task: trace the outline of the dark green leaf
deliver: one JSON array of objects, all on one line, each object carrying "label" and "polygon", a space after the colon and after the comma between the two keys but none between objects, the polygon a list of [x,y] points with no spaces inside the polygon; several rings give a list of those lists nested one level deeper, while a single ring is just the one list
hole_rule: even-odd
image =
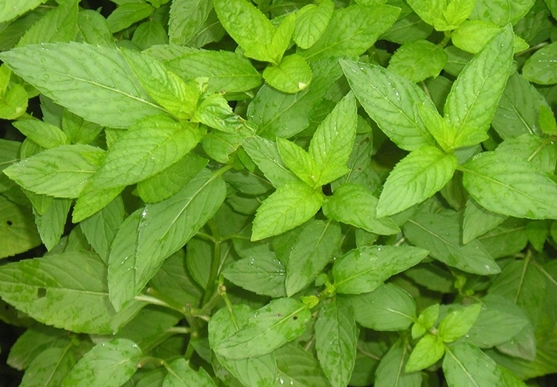
[{"label": "dark green leaf", "polygon": [[187,387],[191,386],[202,387],[215,387],[215,384],[207,372],[201,368],[197,371],[194,371],[183,358],[179,358],[170,363],[167,368],[168,373],[163,382],[163,387]]},{"label": "dark green leaf", "polygon": [[382,358],[376,371],[375,376],[375,382],[374,386],[379,387],[420,387],[422,384],[422,376],[420,372],[405,373],[404,366],[408,358],[408,351],[407,347],[403,345],[401,341],[397,341]]},{"label": "dark green leaf", "polygon": [[0,195],[0,239],[2,242],[0,245],[0,258],[9,257],[29,250],[41,244],[41,240],[33,220],[33,214],[29,208],[14,203],[4,196]]},{"label": "dark green leaf", "polygon": [[498,368],[496,363],[479,349],[469,344],[458,344],[450,347],[446,347],[446,352],[443,363],[443,370],[448,382],[455,387],[483,386],[502,387],[506,387],[504,380]]}]

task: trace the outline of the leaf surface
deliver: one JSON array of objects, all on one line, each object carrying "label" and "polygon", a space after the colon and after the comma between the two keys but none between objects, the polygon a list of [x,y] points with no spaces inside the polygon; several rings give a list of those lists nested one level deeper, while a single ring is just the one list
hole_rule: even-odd
[{"label": "leaf surface", "polygon": [[469,344],[458,344],[450,347],[446,347],[446,354],[443,361],[443,370],[448,382],[455,387],[474,386],[482,386],[505,387],[506,385],[496,363],[479,349]]},{"label": "leaf surface", "polygon": [[0,11],[0,22],[4,22],[9,21],[33,9],[46,1],[40,0],[4,0],[0,5],[1,6]]},{"label": "leaf surface", "polygon": [[168,373],[163,382],[163,387],[186,387],[190,386],[209,387],[215,387],[216,385],[207,372],[202,367],[198,371],[194,371],[183,358],[178,358],[170,363],[167,368]]}]

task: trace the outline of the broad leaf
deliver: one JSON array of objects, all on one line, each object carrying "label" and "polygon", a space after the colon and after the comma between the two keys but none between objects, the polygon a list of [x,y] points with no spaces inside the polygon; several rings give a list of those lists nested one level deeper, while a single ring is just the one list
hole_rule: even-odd
[{"label": "broad leaf", "polygon": [[332,0],[324,0],[317,5],[313,4],[309,4],[300,9],[296,15],[296,22],[293,34],[293,39],[301,49],[307,49],[317,42],[326,29],[333,15],[334,8],[334,4]]},{"label": "broad leaf", "polygon": [[44,245],[50,251],[57,245],[64,231],[71,204],[71,200],[67,199],[59,199],[57,197],[43,214],[35,213],[35,222]]},{"label": "broad leaf", "polygon": [[283,381],[284,385],[297,386],[309,386],[330,387],[330,383],[325,376],[319,364],[315,358],[311,353],[306,351],[297,345],[288,344],[275,351],[278,370],[278,382]]},{"label": "broad leaf", "polygon": [[438,336],[427,333],[426,335],[421,338],[413,349],[405,366],[405,372],[413,372],[420,371],[433,365],[443,356],[445,350],[443,340]]},{"label": "broad leaf", "polygon": [[446,64],[448,57],[441,47],[426,40],[420,40],[406,43],[399,48],[390,59],[388,69],[401,75],[413,82],[419,82],[431,77],[437,77]]},{"label": "broad leaf", "polygon": [[79,1],[75,0],[70,0],[60,3],[60,5],[51,10],[36,23],[28,29],[18,42],[18,46],[23,46],[40,43],[67,42],[71,41],[75,37],[78,27],[77,23],[79,6],[78,5]]},{"label": "broad leaf", "polygon": [[20,370],[24,370],[46,349],[50,347],[55,347],[62,348],[71,343],[69,338],[66,335],[65,331],[42,325],[28,328],[24,333],[19,336],[11,348],[6,362],[10,367]]},{"label": "broad leaf", "polygon": [[546,46],[535,52],[525,63],[523,69],[523,76],[528,80],[535,83],[545,85],[549,85],[557,83],[557,76],[555,76],[556,66],[555,68],[555,63],[557,56],[557,43],[553,43]]},{"label": "broad leaf", "polygon": [[108,16],[107,21],[109,27],[112,33],[123,31],[134,24],[148,17],[153,13],[154,9],[150,4],[134,2],[129,2],[127,3],[121,4]]},{"label": "broad leaf", "polygon": [[185,45],[189,40],[193,38],[208,17],[212,8],[212,1],[208,0],[173,0],[171,6],[169,15],[168,30],[169,39],[171,43],[181,46]]},{"label": "broad leaf", "polygon": [[0,239],[2,242],[0,245],[0,258],[9,257],[29,250],[42,244],[33,219],[31,209],[14,203],[4,196],[0,195]]},{"label": "broad leaf", "polygon": [[35,387],[33,386],[50,387],[61,386],[64,379],[76,363],[75,354],[72,342],[66,342],[62,345],[56,345],[46,349],[38,354],[29,365],[21,381],[20,387]]},{"label": "broad leaf", "polygon": [[86,381],[88,386],[95,387],[118,387],[130,379],[137,369],[137,363],[142,355],[142,351],[134,342],[124,339],[116,339],[98,344],[81,358],[66,377],[62,385],[65,387],[80,386]]},{"label": "broad leaf", "polygon": [[163,387],[187,387],[191,386],[202,387],[216,387],[215,383],[203,368],[200,368],[199,371],[195,371],[191,368],[184,358],[179,358],[170,363],[167,368],[168,373],[163,382]]},{"label": "broad leaf", "polygon": [[347,385],[350,380],[355,363],[357,342],[359,332],[350,306],[346,301],[335,297],[323,303],[322,308],[315,323],[316,346],[317,356],[324,372],[333,387],[343,387]]},{"label": "broad leaf", "polygon": [[440,321],[438,328],[438,335],[441,340],[447,343],[455,341],[468,333],[476,321],[482,309],[482,304],[476,304],[452,311]]},{"label": "broad leaf", "polygon": [[276,142],[278,151],[283,162],[298,178],[314,189],[321,186],[318,182],[318,178],[317,174],[319,173],[318,167],[312,155],[307,152],[295,143],[278,137]]},{"label": "broad leaf", "polygon": [[516,24],[528,11],[534,4],[536,0],[517,0],[510,2],[503,0],[476,0],[474,9],[470,17],[472,19],[477,19],[490,21],[501,26],[503,26],[509,23]]},{"label": "broad leaf", "polygon": [[163,113],[162,109],[153,103],[148,95],[139,85],[133,76],[120,50],[80,43],[70,43],[55,43],[20,47],[0,54],[0,59],[6,63],[13,71],[54,101],[89,121],[105,126],[126,128],[142,118]]},{"label": "broad leaf", "polygon": [[283,298],[272,301],[256,311],[241,328],[241,329],[218,344],[214,349],[217,354],[230,359],[240,359],[267,354],[301,335],[305,329],[308,322],[311,318],[311,313],[307,306],[296,300],[288,298]]},{"label": "broad leaf", "polygon": [[347,294],[357,294],[370,292],[380,287],[388,278],[405,270],[417,264],[430,253],[426,250],[409,246],[366,246],[350,251],[336,261],[333,267],[333,276],[335,281],[334,285],[338,293]]},{"label": "broad leaf", "polygon": [[379,387],[420,387],[422,384],[422,376],[420,372],[405,373],[404,366],[408,358],[408,349],[401,341],[397,341],[382,358],[375,373],[375,381],[374,386]]},{"label": "broad leaf", "polygon": [[40,0],[4,0],[0,5],[1,6],[0,13],[0,22],[5,22],[15,18],[33,9],[46,1]]},{"label": "broad leaf", "polygon": [[473,199],[469,198],[466,204],[463,217],[462,232],[463,236],[462,241],[465,245],[478,237],[495,228],[508,218],[507,216],[492,212],[487,210],[481,206]]},{"label": "broad leaf", "polygon": [[306,88],[310,84],[312,77],[311,69],[303,57],[297,54],[293,54],[283,58],[281,62],[275,66],[270,66],[265,69],[262,75],[266,82],[271,86],[280,91],[287,93],[296,93]]},{"label": "broad leaf", "polygon": [[38,145],[46,149],[52,148],[63,145],[68,144],[68,138],[62,130],[55,126],[39,120],[33,119],[23,119],[13,123],[13,125],[23,134]]},{"label": "broad leaf", "polygon": [[443,363],[443,370],[448,382],[455,387],[483,386],[506,387],[506,384],[498,368],[496,363],[479,349],[469,344],[457,344],[450,347],[446,347],[446,352]]}]

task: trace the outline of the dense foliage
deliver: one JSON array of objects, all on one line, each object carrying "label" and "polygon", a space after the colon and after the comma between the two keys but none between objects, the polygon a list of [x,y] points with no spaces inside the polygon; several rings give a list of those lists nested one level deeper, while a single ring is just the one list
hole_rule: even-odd
[{"label": "dense foliage", "polygon": [[0,0],[0,118],[4,119],[0,142],[0,348],[4,361],[0,377],[22,386],[107,387],[130,386],[245,386],[508,387],[554,385],[557,368],[557,126],[554,114],[557,98],[557,0],[254,0]]}]

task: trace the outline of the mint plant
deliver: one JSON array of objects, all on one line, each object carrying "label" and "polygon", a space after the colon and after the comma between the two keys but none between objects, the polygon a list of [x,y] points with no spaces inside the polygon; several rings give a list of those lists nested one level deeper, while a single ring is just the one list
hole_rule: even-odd
[{"label": "mint plant", "polygon": [[485,0],[320,0],[312,2],[273,0],[0,0],[0,193],[0,349],[4,364],[0,370],[9,385],[82,387],[157,386],[297,387],[551,386],[557,372],[557,209],[556,36],[557,2],[550,0],[491,1]]}]

